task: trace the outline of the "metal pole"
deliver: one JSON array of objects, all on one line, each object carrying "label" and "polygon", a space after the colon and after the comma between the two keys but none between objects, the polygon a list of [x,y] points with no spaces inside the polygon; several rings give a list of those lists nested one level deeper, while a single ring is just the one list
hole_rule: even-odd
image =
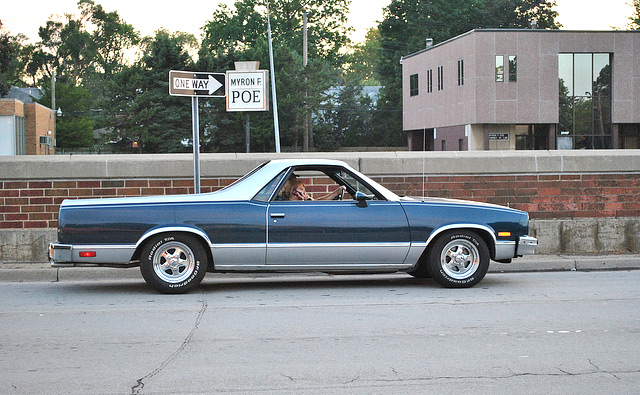
[{"label": "metal pole", "polygon": [[[52,107],[51,107],[55,114],[56,109],[55,96],[55,94],[56,74],[55,69],[52,74],[51,81],[51,97]],[[54,114],[54,118],[55,120],[55,116]]]},{"label": "metal pole", "polygon": [[246,112],[245,128],[246,146],[246,153],[250,153],[250,113]]},{"label": "metal pole", "polygon": [[199,143],[199,122],[198,101],[198,97],[193,95],[192,100],[192,117],[193,139],[194,166],[194,189],[196,194],[200,194],[200,176]]},{"label": "metal pole", "polygon": [[303,11],[303,63],[304,71],[303,69],[304,77],[304,111],[303,115],[304,119],[303,124],[303,151],[308,152],[310,147],[309,140],[308,98],[307,83],[307,76],[306,67],[308,63],[307,25],[308,13]]},{"label": "metal pole", "polygon": [[280,153],[280,138],[279,133],[278,112],[277,108],[276,85],[274,67],[273,53],[271,32],[270,19],[269,2],[267,2],[267,10],[268,32],[269,51],[270,61],[270,68],[272,91],[273,103],[273,107],[274,127],[275,135],[276,153]]}]

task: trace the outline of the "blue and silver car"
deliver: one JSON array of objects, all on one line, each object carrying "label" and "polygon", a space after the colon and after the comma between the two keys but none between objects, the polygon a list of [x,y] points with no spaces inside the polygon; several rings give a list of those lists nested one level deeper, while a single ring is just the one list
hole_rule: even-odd
[{"label": "blue and silver car", "polygon": [[[450,199],[400,197],[340,160],[273,160],[259,166],[232,184],[216,192],[188,195],[66,200],[60,206],[57,241],[49,245],[49,256],[53,267],[83,266],[88,265],[124,267],[139,266],[143,277],[150,286],[163,293],[183,293],[197,287],[207,272],[258,271],[275,272],[384,273],[403,271],[417,277],[430,277],[445,287],[470,287],[480,282],[487,272],[490,260],[504,262],[534,252],[538,240],[527,235],[529,218],[526,212],[490,204]],[[307,194],[299,198],[296,188]]]}]

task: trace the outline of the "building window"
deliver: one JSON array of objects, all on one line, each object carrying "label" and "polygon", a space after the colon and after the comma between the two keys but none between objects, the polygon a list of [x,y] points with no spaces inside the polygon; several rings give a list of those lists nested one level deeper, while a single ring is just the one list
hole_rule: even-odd
[{"label": "building window", "polygon": [[411,75],[410,76],[410,96],[417,96],[419,91],[418,84],[418,74],[413,74]]},{"label": "building window", "polygon": [[464,64],[463,59],[459,59],[461,60],[458,60],[458,86],[460,86],[464,85]]},{"label": "building window", "polygon": [[458,142],[458,150],[460,151],[464,151],[464,139],[459,139]]},{"label": "building window", "polygon": [[446,140],[442,140],[441,143],[441,149],[442,151],[446,151],[447,150],[446,147]]},{"label": "building window", "polygon": [[438,86],[438,91],[442,91],[443,89],[443,66],[439,66],[437,70],[438,74],[437,78]]},{"label": "building window", "polygon": [[432,69],[428,69],[430,70],[427,70],[427,93],[432,93],[433,84],[433,80]]},{"label": "building window", "polygon": [[504,82],[504,57],[501,55],[497,55],[495,58],[495,81],[498,82]]},{"label": "building window", "polygon": [[561,53],[559,57],[559,125],[557,139],[557,149],[592,149],[611,148],[611,136],[612,132],[611,121],[611,53]]},{"label": "building window", "polygon": [[512,55],[508,57],[509,69],[509,82],[516,82],[517,80],[517,56]]}]

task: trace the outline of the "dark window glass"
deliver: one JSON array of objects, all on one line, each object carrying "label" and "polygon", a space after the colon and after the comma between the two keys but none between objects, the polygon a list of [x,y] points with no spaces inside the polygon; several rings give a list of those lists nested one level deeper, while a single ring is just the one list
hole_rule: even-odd
[{"label": "dark window glass", "polygon": [[446,140],[442,140],[441,143],[441,149],[442,151],[446,151],[447,150],[446,147]]},{"label": "dark window glass", "polygon": [[501,55],[497,55],[495,58],[495,81],[498,82],[503,82],[504,80],[504,57]]},{"label": "dark window glass", "polygon": [[414,74],[410,75],[410,96],[414,96],[418,95],[418,74]]},{"label": "dark window glass", "polygon": [[437,70],[438,72],[438,77],[437,75],[438,83],[438,91],[444,90],[443,89],[443,66],[439,66]]},{"label": "dark window glass", "polygon": [[517,57],[515,56],[510,56],[508,57],[509,67],[509,82],[516,82],[517,80]]},{"label": "dark window glass", "polygon": [[433,86],[433,82],[432,69],[428,69],[430,70],[427,70],[427,93],[431,93],[432,91]]},{"label": "dark window glass", "polygon": [[459,59],[461,60],[458,60],[458,86],[460,86],[464,85],[464,63],[463,59]]},{"label": "dark window glass", "polygon": [[463,151],[464,149],[464,139],[459,139],[458,142],[458,147],[459,151]]}]

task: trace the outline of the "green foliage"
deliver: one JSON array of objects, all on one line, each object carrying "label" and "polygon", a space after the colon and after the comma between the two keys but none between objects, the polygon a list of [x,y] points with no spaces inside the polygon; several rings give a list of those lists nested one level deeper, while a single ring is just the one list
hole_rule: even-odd
[{"label": "green foliage", "polygon": [[28,56],[29,47],[22,46],[22,42],[26,39],[23,35],[13,36],[4,30],[0,20],[0,97],[5,96],[9,91],[12,85],[22,85],[21,76],[25,67],[25,63]]},{"label": "green foliage", "polygon": [[[339,70],[345,59],[343,48],[348,44],[346,18],[349,0],[276,0],[270,2],[272,32],[281,142],[282,146],[291,146],[298,151],[304,140],[304,104],[307,103],[311,111],[316,111],[329,87],[337,85],[339,77]],[[233,9],[223,5],[218,8],[204,28],[204,37],[199,54],[198,69],[221,72],[234,68],[234,61],[257,60],[263,69],[269,67],[267,32],[267,20],[265,2],[261,0],[242,0],[236,2]],[[202,139],[203,147],[211,151],[226,150],[242,151],[244,147],[244,113],[225,113],[223,104],[213,99],[200,120],[204,122],[206,132]],[[252,150],[271,151],[274,146],[272,112],[266,113],[251,113],[251,126]],[[304,11],[308,11],[308,65],[303,67],[302,32]]]},{"label": "green foliage", "polygon": [[107,84],[107,101],[104,108],[107,124],[113,130],[109,137],[112,142],[116,142],[115,149],[128,152],[132,142],[138,143],[138,153],[164,152],[185,152],[190,150],[188,143],[191,136],[191,119],[190,102],[189,98],[169,96],[168,78],[170,70],[190,70],[193,66],[188,50],[195,40],[191,35],[180,33],[173,34],[160,29],[153,38],[149,37],[143,40],[143,50],[145,54],[139,63],[114,74]]},{"label": "green foliage", "polygon": [[[93,135],[94,123],[91,112],[91,108],[92,98],[90,92],[84,87],[68,83],[56,83],[56,106],[64,109],[62,116],[56,118],[56,146],[62,149],[85,148],[93,146]],[[51,108],[51,93],[50,86],[47,86],[40,103]]]},{"label": "green foliage", "polygon": [[640,30],[640,0],[632,0],[633,13],[631,14],[633,15],[628,18],[630,20],[629,24],[627,26],[628,29],[633,30]]},{"label": "green foliage", "polygon": [[380,52],[380,31],[376,28],[370,28],[367,32],[364,42],[353,46],[353,52],[348,55],[347,61],[347,65],[344,78],[347,84],[371,86],[378,86],[380,83],[377,75],[375,71],[375,63]]}]

